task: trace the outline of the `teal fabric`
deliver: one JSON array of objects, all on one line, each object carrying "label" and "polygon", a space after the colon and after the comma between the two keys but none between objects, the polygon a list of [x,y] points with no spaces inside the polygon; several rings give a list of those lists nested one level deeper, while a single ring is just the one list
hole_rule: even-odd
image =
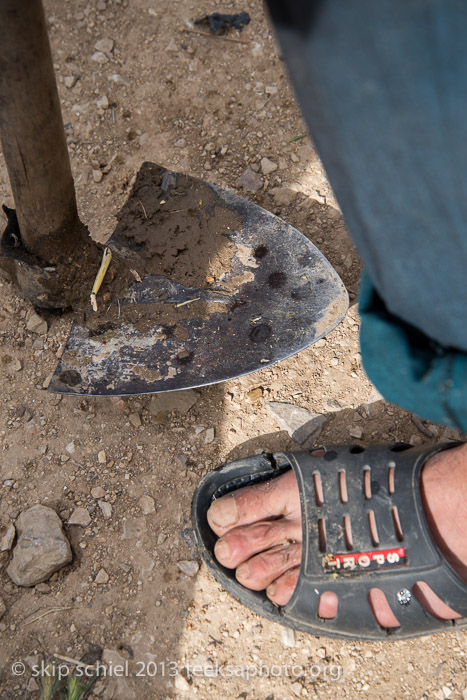
[{"label": "teal fabric", "polygon": [[361,346],[363,366],[370,379],[387,400],[432,421],[467,432],[467,353],[444,347],[389,312],[373,286],[368,274],[364,271],[360,289],[359,308],[361,316]]}]

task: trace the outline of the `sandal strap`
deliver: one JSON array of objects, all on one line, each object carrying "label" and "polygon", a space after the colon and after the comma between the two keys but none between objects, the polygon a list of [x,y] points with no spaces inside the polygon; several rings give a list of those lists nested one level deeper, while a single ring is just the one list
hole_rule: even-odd
[{"label": "sandal strap", "polygon": [[[433,455],[458,444],[449,443],[428,447],[414,448],[407,445],[376,445],[366,448],[355,446],[339,446],[321,450],[275,455],[277,462],[290,464],[296,474],[300,492],[303,528],[303,555],[300,575],[292,600],[281,610],[284,617],[303,626],[306,621],[315,629],[320,627],[324,633],[342,636],[381,639],[391,634],[407,637],[467,625],[467,586],[444,558],[432,538],[423,510],[420,486],[420,476],[424,464]],[[425,582],[443,601],[464,618],[443,621],[430,614],[417,599],[413,590],[416,582]],[[372,588],[382,589],[401,627],[388,629],[380,627],[371,610],[367,595]],[[317,617],[320,596],[324,591],[332,591],[338,595],[338,610],[336,618],[327,621]]]}]

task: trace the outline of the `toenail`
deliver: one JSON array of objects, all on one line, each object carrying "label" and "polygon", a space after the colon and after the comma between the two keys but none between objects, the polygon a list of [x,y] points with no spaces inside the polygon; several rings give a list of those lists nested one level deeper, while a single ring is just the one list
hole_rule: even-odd
[{"label": "toenail", "polygon": [[268,586],[266,593],[267,592],[268,597],[273,597],[276,593],[277,589],[277,585],[275,582]]},{"label": "toenail", "polygon": [[250,566],[248,562],[242,564],[238,567],[236,572],[237,578],[246,579],[250,578],[251,574],[251,570]]},{"label": "toenail", "polygon": [[209,512],[210,517],[213,523],[220,527],[224,528],[234,526],[238,521],[238,510],[236,500],[234,494],[215,501],[210,507]]},{"label": "toenail", "polygon": [[214,550],[216,557],[220,561],[228,561],[230,558],[230,549],[228,543],[221,539],[216,542]]}]

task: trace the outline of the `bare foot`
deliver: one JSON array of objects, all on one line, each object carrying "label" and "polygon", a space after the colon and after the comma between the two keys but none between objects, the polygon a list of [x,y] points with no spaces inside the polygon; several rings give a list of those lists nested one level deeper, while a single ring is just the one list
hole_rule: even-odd
[{"label": "bare foot", "polygon": [[[239,489],[215,501],[207,512],[209,525],[219,538],[215,546],[215,556],[222,565],[236,570],[237,580],[244,586],[254,590],[265,590],[271,601],[282,606],[290,600],[298,579],[302,549],[301,511],[298,488],[294,474],[292,470],[270,481]],[[431,458],[424,467],[421,480],[425,512],[434,538],[447,559],[463,579],[467,581],[467,539],[465,535],[465,524],[467,520],[467,444],[440,453]],[[452,619],[460,616],[444,604],[431,590],[418,587],[417,595],[428,610],[442,619]],[[378,623],[385,627],[394,627],[399,625],[385,598],[375,589],[369,599]],[[333,593],[321,598],[318,614],[324,618],[336,617],[337,598]]]}]

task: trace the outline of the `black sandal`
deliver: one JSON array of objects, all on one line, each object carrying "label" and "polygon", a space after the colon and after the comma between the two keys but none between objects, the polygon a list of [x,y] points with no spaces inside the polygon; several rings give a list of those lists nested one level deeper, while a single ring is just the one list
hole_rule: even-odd
[{"label": "black sandal", "polygon": [[[432,538],[423,512],[420,484],[421,471],[426,461],[437,452],[455,446],[459,443],[414,448],[409,445],[339,446],[295,453],[263,454],[223,465],[203,479],[194,495],[192,512],[195,534],[204,560],[215,577],[234,598],[259,614],[288,627],[319,636],[359,639],[401,639],[467,627],[467,585],[444,558]],[[206,514],[213,500],[241,487],[276,477],[292,467],[299,485],[303,530],[303,553],[299,577],[292,599],[284,608],[274,605],[264,593],[247,589],[237,582],[234,571],[219,564],[212,553],[217,538],[208,525]],[[376,620],[368,600],[368,594],[373,587],[383,591],[401,626],[382,628]],[[420,582],[424,582],[451,608],[461,616],[451,620],[439,620],[422,602]],[[337,594],[338,608],[335,619],[318,618],[318,607],[321,594],[328,591]]]}]

